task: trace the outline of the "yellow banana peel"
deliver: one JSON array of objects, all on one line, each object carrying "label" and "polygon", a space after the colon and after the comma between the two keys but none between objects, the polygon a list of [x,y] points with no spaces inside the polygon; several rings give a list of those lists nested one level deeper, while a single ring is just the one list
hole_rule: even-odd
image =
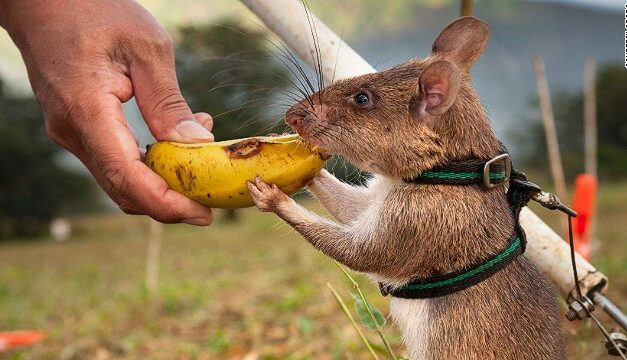
[{"label": "yellow banana peel", "polygon": [[267,184],[275,184],[289,196],[307,184],[323,167],[326,157],[317,147],[303,143],[298,135],[284,135],[279,136],[255,137],[211,143],[186,144],[170,142],[159,142],[149,145],[144,162],[168,183],[170,188],[196,201],[214,208],[241,208],[255,205],[245,183],[259,175]]}]

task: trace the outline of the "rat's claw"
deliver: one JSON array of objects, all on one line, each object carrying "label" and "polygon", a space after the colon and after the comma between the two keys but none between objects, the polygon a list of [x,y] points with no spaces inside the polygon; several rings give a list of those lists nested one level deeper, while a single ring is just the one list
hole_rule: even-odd
[{"label": "rat's claw", "polygon": [[255,203],[259,210],[268,212],[269,211],[276,212],[278,205],[284,201],[289,200],[289,198],[276,184],[267,185],[260,177],[255,177],[254,182],[248,181],[247,186]]},{"label": "rat's claw", "polygon": [[260,190],[264,190],[268,188],[268,185],[258,176],[254,178],[255,184]]},{"label": "rat's claw", "polygon": [[246,184],[253,198],[253,199],[259,195],[260,193],[260,192],[256,185],[251,181],[247,181]]}]

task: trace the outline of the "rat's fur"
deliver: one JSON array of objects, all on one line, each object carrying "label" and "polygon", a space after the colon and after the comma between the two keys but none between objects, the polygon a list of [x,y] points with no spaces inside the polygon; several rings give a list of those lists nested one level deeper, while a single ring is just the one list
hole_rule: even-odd
[{"label": "rat's fur", "polygon": [[[299,206],[277,188],[258,179],[248,186],[260,210],[275,212],[316,248],[352,269],[370,274],[376,280],[393,285],[459,270],[473,264],[476,260],[495,255],[504,249],[512,235],[514,221],[502,186],[488,191],[479,186],[408,184],[402,180],[439,164],[473,157],[487,159],[499,154],[499,145],[480,99],[470,84],[469,68],[485,49],[489,32],[487,24],[467,16],[450,24],[435,41],[432,54],[424,59],[417,59],[381,72],[336,82],[322,90],[320,96],[312,96],[313,107],[308,101],[300,102],[287,112],[286,121],[308,141],[345,157],[362,169],[376,174],[366,187],[355,187],[342,183],[325,170],[307,187],[339,221],[334,222],[318,216]],[[565,354],[554,295],[548,282],[526,257],[522,256],[485,281],[455,294],[424,300],[391,299],[391,313],[402,331],[411,359],[565,359]],[[364,105],[356,104],[355,95],[364,92],[370,100]]]}]

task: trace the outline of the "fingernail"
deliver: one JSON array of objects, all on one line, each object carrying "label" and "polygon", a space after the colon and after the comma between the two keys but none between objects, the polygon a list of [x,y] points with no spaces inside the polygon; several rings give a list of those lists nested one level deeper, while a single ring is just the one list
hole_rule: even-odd
[{"label": "fingernail", "polygon": [[184,120],[177,124],[176,130],[183,138],[199,140],[202,139],[213,141],[213,135],[211,132],[195,121],[191,120]]},{"label": "fingernail", "polygon": [[188,224],[198,226],[206,226],[210,224],[210,220],[206,218],[191,218],[189,219],[185,219],[181,222]]}]

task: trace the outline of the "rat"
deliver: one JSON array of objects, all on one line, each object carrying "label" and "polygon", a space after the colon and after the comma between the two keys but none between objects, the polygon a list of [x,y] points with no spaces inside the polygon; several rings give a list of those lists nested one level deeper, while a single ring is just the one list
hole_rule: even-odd
[{"label": "rat", "polygon": [[[355,271],[364,273],[388,287],[399,287],[412,281],[450,273],[472,266],[475,261],[501,252],[510,239],[515,223],[503,185],[487,191],[479,185],[420,184],[404,181],[439,165],[471,158],[490,159],[500,154],[501,146],[492,129],[484,106],[471,84],[470,69],[486,48],[490,31],[486,23],[473,17],[462,17],[445,27],[435,40],[430,54],[379,72],[336,81],[292,106],[285,115],[285,122],[306,141],[345,158],[362,170],[372,174],[366,186],[355,186],[342,182],[324,169],[306,187],[337,220],[333,221],[305,209],[275,186],[257,178],[247,184],[256,205],[262,211],[273,212],[290,225],[318,250]],[[467,359],[566,359],[554,289],[531,261],[522,255],[491,276],[475,285],[447,295],[424,299],[390,298],[390,314],[400,329],[410,358],[414,360]]]}]

